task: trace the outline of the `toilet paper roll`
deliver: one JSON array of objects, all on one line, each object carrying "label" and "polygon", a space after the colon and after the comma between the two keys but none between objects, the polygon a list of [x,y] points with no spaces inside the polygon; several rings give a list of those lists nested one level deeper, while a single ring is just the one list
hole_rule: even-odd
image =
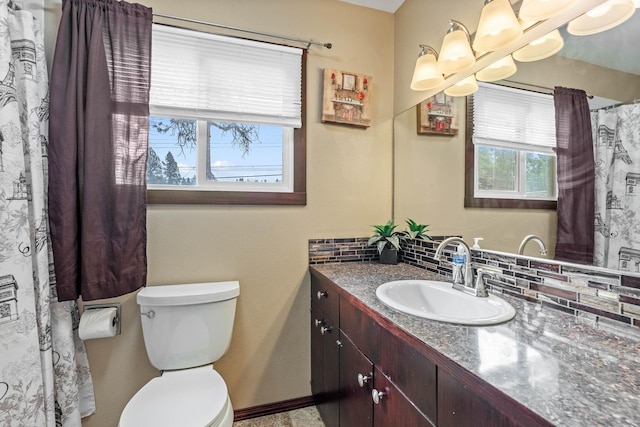
[{"label": "toilet paper roll", "polygon": [[111,337],[115,336],[117,331],[117,308],[113,307],[107,307],[109,308],[92,309],[88,309],[84,311],[80,319],[79,328],[79,337],[83,340]]}]

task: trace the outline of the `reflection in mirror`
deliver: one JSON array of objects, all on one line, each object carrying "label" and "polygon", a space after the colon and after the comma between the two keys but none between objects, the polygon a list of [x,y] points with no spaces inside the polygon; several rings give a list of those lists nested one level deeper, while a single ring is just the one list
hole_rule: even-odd
[{"label": "reflection in mirror", "polygon": [[[418,135],[416,131],[416,109],[412,108],[398,115],[394,120],[394,217],[398,219],[411,218],[430,225],[429,229],[438,235],[462,235],[467,242],[482,236],[481,248],[515,254],[525,236],[533,234],[540,237],[548,251],[548,256],[540,256],[538,245],[530,244],[524,248],[524,256],[552,259],[554,255],[557,216],[554,209],[485,209],[464,207],[465,163],[465,143],[467,115],[465,102],[459,102],[455,113],[462,126],[458,135],[450,136]],[[579,37],[569,35],[564,28],[559,28],[566,45],[554,56],[535,62],[516,62],[518,71],[505,82],[497,82],[505,85],[552,94],[554,86],[582,89],[595,97],[589,102],[593,109],[616,103],[628,103],[640,98],[640,50],[633,46],[640,38],[634,31],[640,31],[640,12],[619,27],[596,35]],[[633,252],[620,259],[618,267],[623,270],[634,271],[638,264],[635,259],[638,254]],[[640,143],[625,148],[631,151],[640,151]],[[623,229],[618,228],[617,233],[631,235]]]}]

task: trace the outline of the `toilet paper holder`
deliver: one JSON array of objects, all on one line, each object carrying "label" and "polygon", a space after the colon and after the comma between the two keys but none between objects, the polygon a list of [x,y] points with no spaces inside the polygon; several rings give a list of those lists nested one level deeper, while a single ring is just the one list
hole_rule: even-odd
[{"label": "toilet paper holder", "polygon": [[116,336],[121,334],[121,303],[111,303],[109,304],[89,304],[83,306],[83,312],[89,310],[109,308],[116,308],[116,315],[113,321],[116,328]]}]

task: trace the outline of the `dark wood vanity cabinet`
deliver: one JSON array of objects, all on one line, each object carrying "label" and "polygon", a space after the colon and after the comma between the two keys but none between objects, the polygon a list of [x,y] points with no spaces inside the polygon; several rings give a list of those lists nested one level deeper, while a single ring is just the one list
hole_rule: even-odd
[{"label": "dark wood vanity cabinet", "polygon": [[378,403],[373,404],[373,426],[430,426],[436,424],[430,420],[436,420],[436,366],[424,357],[420,355],[382,324],[376,321],[364,311],[354,305],[348,297],[341,297],[340,304],[341,332],[351,339],[353,343],[374,365],[371,391],[368,397],[373,402],[373,391],[384,393]]},{"label": "dark wood vanity cabinet", "polygon": [[[326,427],[429,427],[551,427],[552,424],[435,350],[339,287],[325,276],[311,268],[312,303],[311,308],[311,356],[312,392]],[[384,393],[376,405],[373,401],[372,394],[374,390]],[[363,381],[357,381],[360,374]]]},{"label": "dark wood vanity cabinet", "polygon": [[[422,411],[423,407],[427,409],[435,420],[436,399],[435,365],[429,363],[425,369],[424,359],[408,354],[406,346],[350,303],[346,297],[331,299],[339,294],[336,285],[321,276],[312,278],[311,328],[312,391],[322,418],[327,427],[391,426],[418,427],[434,425]],[[415,395],[422,404],[417,406],[408,398],[407,392]],[[373,391],[378,393],[378,404],[374,403]],[[330,313],[340,319],[336,324]],[[398,384],[405,384],[406,392]]]}]

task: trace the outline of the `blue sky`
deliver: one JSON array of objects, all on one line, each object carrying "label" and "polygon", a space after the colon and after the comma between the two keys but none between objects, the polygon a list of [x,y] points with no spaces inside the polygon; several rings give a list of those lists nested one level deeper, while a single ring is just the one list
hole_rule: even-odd
[{"label": "blue sky", "polygon": [[[218,179],[223,180],[235,181],[243,176],[246,180],[250,177],[255,180],[272,182],[276,179],[281,179],[282,169],[282,132],[281,127],[261,125],[257,125],[258,129],[260,142],[255,142],[246,156],[242,157],[242,150],[231,144],[232,138],[230,132],[223,136],[221,131],[215,127],[211,125],[211,138],[212,166],[214,174]],[[196,153],[195,148],[185,148],[182,153],[176,143],[176,137],[170,133],[161,134],[154,127],[150,125],[150,145],[163,162],[168,152],[170,150],[179,166],[182,176],[190,178],[195,177]],[[155,118],[151,117],[152,125]],[[168,118],[162,121],[169,122]]]}]

